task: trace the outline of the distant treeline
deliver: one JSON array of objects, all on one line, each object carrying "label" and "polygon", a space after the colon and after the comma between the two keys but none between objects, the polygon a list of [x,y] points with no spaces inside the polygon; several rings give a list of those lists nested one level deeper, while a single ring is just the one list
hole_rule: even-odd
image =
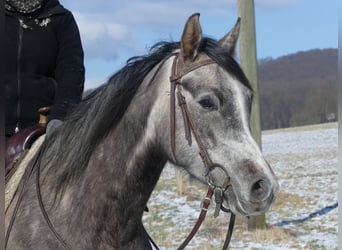
[{"label": "distant treeline", "polygon": [[333,121],[337,121],[337,110],[338,96],[337,92],[338,86],[338,49],[315,49],[304,52],[300,52],[275,59],[269,58],[260,60],[258,68],[260,98],[261,118],[261,126],[263,130],[313,124]]}]

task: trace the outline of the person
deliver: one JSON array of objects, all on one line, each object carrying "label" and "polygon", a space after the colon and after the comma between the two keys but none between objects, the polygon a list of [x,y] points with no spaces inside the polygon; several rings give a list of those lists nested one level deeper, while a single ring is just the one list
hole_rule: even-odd
[{"label": "person", "polygon": [[20,130],[38,124],[39,120],[38,109],[47,106],[51,107],[45,135],[49,136],[57,127],[61,125],[66,115],[74,106],[80,102],[84,88],[85,69],[84,64],[84,55],[78,27],[72,13],[61,5],[58,0],[5,0],[5,104],[5,134],[7,139]]}]

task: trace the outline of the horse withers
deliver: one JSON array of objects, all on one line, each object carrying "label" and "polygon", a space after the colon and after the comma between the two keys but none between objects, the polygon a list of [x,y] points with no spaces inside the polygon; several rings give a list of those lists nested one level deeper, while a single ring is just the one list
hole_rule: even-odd
[{"label": "horse withers", "polygon": [[[187,20],[180,42],[165,42],[156,44],[148,55],[133,58],[104,84],[87,96],[67,118],[61,128],[44,143],[23,194],[8,241],[7,249],[152,249],[142,222],[142,216],[147,202],[167,161],[181,167],[199,181],[223,189],[223,205],[235,213],[246,215],[254,215],[266,212],[274,201],[278,186],[276,177],[262,155],[250,132],[249,123],[253,92],[243,72],[233,57],[239,30],[239,21],[229,33],[219,40],[202,37],[198,14],[194,14]],[[43,217],[41,202],[51,224]]]}]

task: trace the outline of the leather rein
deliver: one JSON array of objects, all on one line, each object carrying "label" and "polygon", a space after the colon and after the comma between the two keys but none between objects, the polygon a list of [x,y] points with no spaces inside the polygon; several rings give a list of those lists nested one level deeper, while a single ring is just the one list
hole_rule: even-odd
[{"label": "leather rein", "polygon": [[[186,101],[186,99],[182,93],[182,85],[181,80],[183,76],[203,66],[216,63],[216,62],[209,58],[200,60],[193,62],[188,66],[183,68],[179,65],[180,55],[178,52],[173,61],[170,79],[171,86],[170,97],[170,122],[171,150],[174,158],[176,159],[175,126],[176,128],[175,103],[175,99],[177,94],[178,104],[181,109],[185,132],[185,138],[191,145],[191,131],[199,148],[199,154],[206,169],[206,173],[205,176],[209,187],[206,196],[202,202],[200,215],[191,232],[178,249],[181,250],[185,248],[197,232],[205,218],[209,206],[213,195],[215,196],[215,201],[216,205],[214,215],[216,218],[219,214],[220,210],[227,212],[231,212],[230,210],[223,207],[223,193],[231,185],[228,173],[219,165],[214,165],[198,133],[198,131],[191,117]],[[224,171],[227,176],[222,187],[213,184],[210,179],[210,172],[217,167]],[[231,238],[235,222],[235,214],[231,213],[229,225],[224,244],[222,249],[225,250],[227,249]]]},{"label": "leather rein", "polygon": [[15,205],[13,214],[12,215],[9,222],[8,228],[6,232],[5,241],[5,248],[6,250],[10,234],[21,202],[23,198],[24,191],[27,184],[34,171],[34,167],[37,166],[36,173],[36,191],[39,204],[41,210],[43,214],[45,220],[49,228],[53,234],[57,239],[64,249],[71,250],[69,247],[55,229],[47,213],[42,199],[40,185],[40,158],[41,154],[43,145],[41,147],[32,161],[34,161],[33,162],[27,170],[24,175],[20,191],[18,189],[18,199]]}]

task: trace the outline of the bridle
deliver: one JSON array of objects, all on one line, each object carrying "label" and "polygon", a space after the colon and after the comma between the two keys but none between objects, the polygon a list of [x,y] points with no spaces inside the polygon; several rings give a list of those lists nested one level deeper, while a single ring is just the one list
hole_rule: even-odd
[{"label": "bridle", "polygon": [[[181,54],[178,52],[173,60],[170,79],[171,86],[170,95],[170,130],[171,150],[174,158],[176,159],[175,126],[176,128],[175,100],[177,94],[178,104],[181,109],[185,132],[185,138],[190,145],[191,141],[191,131],[199,149],[199,154],[206,169],[206,173],[205,176],[209,187],[206,196],[203,201],[201,207],[201,212],[197,221],[191,232],[178,249],[180,250],[185,248],[197,232],[205,218],[212,196],[215,195],[216,209],[215,207],[214,217],[218,216],[221,209],[225,212],[231,212],[230,210],[223,207],[223,193],[230,185],[230,178],[227,172],[219,165],[213,163],[198,133],[198,131],[192,119],[184,96],[182,93],[182,84],[181,79],[187,74],[203,66],[217,63],[210,58],[202,59],[193,62],[189,65],[180,65]],[[210,178],[210,174],[215,168],[219,168],[225,172],[226,176],[223,186],[217,186],[212,183]],[[231,213],[230,221],[224,245],[222,249],[227,249],[231,238],[235,221],[235,215]]]},{"label": "bridle", "polygon": [[[174,159],[176,155],[175,128],[176,117],[175,114],[175,97],[177,94],[178,104],[181,109],[184,124],[185,134],[185,138],[190,144],[191,140],[191,131],[195,139],[199,149],[199,154],[206,169],[206,174],[205,174],[208,186],[208,190],[206,196],[203,200],[201,206],[201,211],[196,223],[187,237],[177,250],[181,250],[185,248],[197,232],[205,218],[212,198],[214,195],[216,205],[214,215],[216,218],[219,214],[220,210],[227,212],[231,212],[230,210],[223,207],[223,193],[231,185],[228,173],[219,165],[213,164],[213,163],[198,133],[198,131],[192,119],[184,96],[182,93],[182,85],[181,80],[183,76],[203,66],[216,63],[216,62],[209,58],[196,61],[185,67],[180,67],[179,62],[180,53],[177,53],[173,61],[170,79],[171,86],[170,101],[170,125],[171,149]],[[39,180],[40,172],[39,163],[41,148],[35,158],[25,178],[19,195],[19,199],[15,206],[15,212],[11,218],[9,227],[6,233],[5,245],[7,246],[7,244],[12,226],[22,198],[24,188],[33,171],[34,166],[38,164],[36,172],[36,187],[39,204],[46,222],[50,229],[64,249],[70,249],[60,236],[56,231],[48,216],[42,200]],[[212,183],[210,177],[210,173],[216,168],[220,168],[225,172],[226,176],[223,186],[217,186]],[[231,213],[230,220],[226,237],[222,250],[227,250],[233,231],[235,220],[235,214]],[[156,249],[159,249],[152,239],[148,237]]]}]

